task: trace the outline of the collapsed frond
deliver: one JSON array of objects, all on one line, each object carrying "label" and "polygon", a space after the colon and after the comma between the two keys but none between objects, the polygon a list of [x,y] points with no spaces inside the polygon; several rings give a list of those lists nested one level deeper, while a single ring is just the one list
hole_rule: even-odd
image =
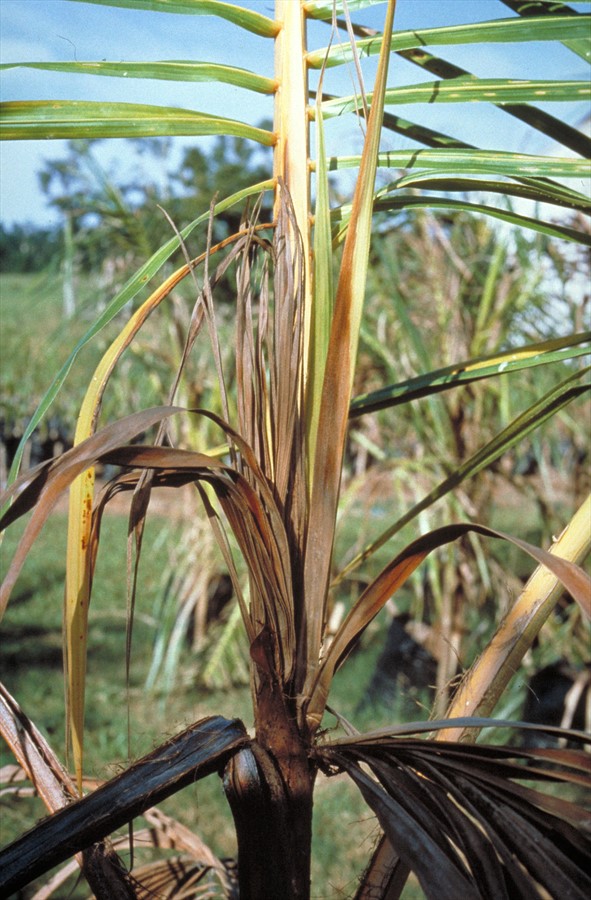
[{"label": "collapsed frond", "polygon": [[[375,813],[401,865],[414,872],[428,898],[526,898],[546,896],[584,898],[591,889],[589,874],[591,822],[588,811],[577,802],[564,797],[565,789],[590,789],[589,754],[580,749],[526,751],[513,747],[456,744],[385,735],[348,737],[317,748],[318,759],[329,771],[344,770],[350,775]],[[556,795],[548,794],[529,784],[538,781],[559,786]],[[582,747],[586,735],[563,732]],[[421,727],[435,727],[441,723],[428,723]]]},{"label": "collapsed frond", "polygon": [[249,740],[241,721],[212,716],[197,722],[90,794],[60,810],[3,850],[0,854],[0,892],[7,896],[91,844],[104,838],[161,800],[198,779],[217,771],[230,754]]}]

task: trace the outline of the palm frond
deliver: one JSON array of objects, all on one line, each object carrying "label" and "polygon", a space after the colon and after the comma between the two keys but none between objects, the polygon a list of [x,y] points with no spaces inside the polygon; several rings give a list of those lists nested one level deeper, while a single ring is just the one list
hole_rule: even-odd
[{"label": "palm frond", "polygon": [[166,797],[198,779],[218,770],[228,755],[249,740],[242,723],[215,716],[197,722],[165,744],[141,759],[130,768],[85,797],[61,809],[0,853],[0,890],[6,895],[14,892],[77,852],[108,835]]},{"label": "palm frond", "polygon": [[167,13],[208,16],[213,15],[226,20],[252,33],[269,38],[275,37],[279,26],[271,19],[259,12],[222,0],[84,0],[99,5]]},{"label": "palm frond", "polygon": [[[456,898],[460,895],[477,898],[544,896],[544,888],[552,896],[569,896],[582,899],[591,886],[588,874],[591,847],[582,829],[589,813],[578,804],[520,784],[539,780],[547,784],[589,786],[588,755],[581,750],[526,751],[513,747],[474,746],[390,736],[357,735],[330,742],[316,749],[320,763],[330,773],[345,770],[362,792],[369,806],[374,810],[392,848],[403,865],[415,873],[427,898]],[[582,745],[586,736],[571,732],[570,739]],[[424,723],[420,730],[443,726],[439,723]],[[516,831],[521,839],[515,844],[512,838]]]},{"label": "palm frond", "polygon": [[86,101],[15,101],[1,104],[2,125],[0,129],[0,139],[5,140],[35,139],[41,137],[56,139],[130,138],[168,136],[203,136],[224,134],[255,141],[266,146],[274,146],[275,136],[270,132],[239,121],[174,107],[161,107],[144,104]]},{"label": "palm frond", "polygon": [[591,618],[591,578],[580,568],[568,560],[561,558],[508,534],[476,524],[459,524],[445,526],[420,537],[411,543],[387,565],[362,593],[344,620],[326,651],[315,677],[311,683],[307,713],[313,730],[318,727],[325,709],[331,683],[335,672],[344,661],[363,631],[383,607],[387,601],[405,582],[432,550],[471,532],[507,540],[527,553],[538,562],[548,568],[563,583],[588,617]]}]

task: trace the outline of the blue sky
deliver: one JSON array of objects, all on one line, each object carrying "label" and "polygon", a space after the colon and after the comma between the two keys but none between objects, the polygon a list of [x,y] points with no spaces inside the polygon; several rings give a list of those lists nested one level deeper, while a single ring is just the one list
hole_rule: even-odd
[{"label": "blue sky", "polygon": [[[269,40],[245,33],[214,17],[171,15],[61,0],[0,0],[1,62],[34,61],[177,59],[215,60],[245,67],[266,74],[272,74],[272,54]],[[271,100],[230,86],[101,78],[15,69],[2,72],[1,87],[2,99],[81,99],[149,103],[187,107],[256,123],[272,114]],[[553,44],[536,44],[525,52],[522,45],[485,45],[440,48],[441,55],[481,77],[524,77],[544,78],[559,76],[576,79],[588,77],[586,64],[567,49]],[[48,210],[37,183],[37,173],[45,160],[62,158],[66,152],[64,141],[28,142],[0,143],[0,218],[6,224],[29,221],[44,224],[56,221],[56,214]],[[542,135],[532,137],[526,128],[497,109],[472,103],[468,117],[460,106],[445,104],[428,108],[416,106],[397,109],[399,115],[419,121],[478,145],[541,154],[550,148]],[[509,17],[514,14],[498,0],[399,0],[396,15],[397,30]],[[329,148],[345,154],[359,151],[360,133],[347,121],[330,123]],[[394,56],[390,76],[391,84],[409,84],[432,79],[419,69]],[[124,173],[129,159],[124,141],[105,142],[100,151],[102,163]],[[351,94],[351,71],[344,67],[330,71],[335,83],[326,85],[326,89]],[[355,20],[380,29],[384,11],[381,3],[353,16]],[[582,111],[566,104],[547,104],[552,113],[576,125]],[[331,29],[316,23],[310,32],[310,49],[326,45]],[[272,0],[234,0],[240,4],[273,16]],[[400,149],[407,145],[404,138],[389,134],[385,149]],[[177,160],[182,148],[200,139],[180,138],[175,141]],[[588,11],[590,4],[577,4],[578,11]],[[366,75],[370,87],[373,70],[370,64]]]}]

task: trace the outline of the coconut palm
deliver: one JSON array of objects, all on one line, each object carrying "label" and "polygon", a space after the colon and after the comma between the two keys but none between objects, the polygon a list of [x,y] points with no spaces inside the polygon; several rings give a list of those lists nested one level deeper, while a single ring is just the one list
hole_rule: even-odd
[{"label": "coconut palm", "polygon": [[[579,510],[549,553],[470,521],[451,524],[419,536],[393,556],[352,604],[334,635],[328,635],[334,541],[374,213],[442,207],[489,215],[563,240],[590,243],[585,230],[514,212],[507,200],[516,197],[588,213],[587,198],[554,178],[579,177],[588,170],[578,156],[540,157],[479,148],[395,115],[390,108],[399,103],[492,102],[580,156],[589,143],[579,132],[530,102],[584,99],[590,87],[583,81],[478,78],[423,50],[429,44],[559,41],[575,54],[588,57],[587,19],[556,3],[513,4],[522,15],[477,24],[401,32],[394,31],[395,1],[388,0],[380,33],[351,24],[350,13],[367,5],[366,1],[277,0],[274,20],[248,7],[209,0],[113,0],[110,5],[222,17],[239,41],[242,28],[266,37],[276,56],[273,79],[230,66],[192,61],[28,63],[57,71],[185,80],[213,79],[274,96],[274,130],[184,109],[84,102],[11,102],[3,107],[5,138],[229,134],[274,147],[274,178],[218,200],[144,263],[89,331],[88,339],[130,300],[199,224],[209,228],[207,250],[172,274],[137,308],[94,372],[78,421],[75,448],[52,462],[17,478],[6,492],[3,528],[33,510],[2,587],[3,610],[27,554],[61,491],[71,489],[65,613],[66,680],[76,785],[11,696],[3,694],[2,730],[53,815],[2,852],[4,892],[13,891],[75,853],[97,897],[142,896],[142,874],[123,874],[107,837],[116,829],[192,781],[220,771],[236,827],[240,897],[309,897],[313,794],[317,773],[346,773],[358,787],[385,832],[360,883],[358,897],[398,897],[411,869],[429,897],[586,896],[588,846],[581,806],[531,787],[532,780],[589,786],[583,734],[568,732],[577,749],[529,750],[472,743],[564,586],[589,614],[589,579],[577,565],[588,549],[588,504]],[[151,488],[195,484],[232,577],[250,650],[253,728],[217,716],[202,720],[82,799],[83,725],[87,616],[103,510],[117,491],[133,490],[130,532],[139,553]],[[324,731],[332,679],[367,626],[431,551],[471,533],[513,540],[541,565],[462,685],[445,719],[360,734],[336,713],[344,734],[333,738]],[[98,427],[101,399],[119,358],[151,313],[179,281],[197,273],[202,277],[186,341],[185,358],[202,332],[208,334],[217,360],[222,412],[174,406],[182,362],[165,404]],[[356,402],[356,416],[473,382],[579,354],[589,334],[570,334],[542,345],[520,346],[435,369]],[[405,517],[407,521],[491,462],[587,389],[575,369],[467,459]],[[230,265],[236,265],[236,343],[233,373],[223,367],[213,305],[216,286]],[[166,423],[185,415],[206,417],[218,427],[221,450],[178,448]],[[217,213],[264,190],[273,192],[273,221],[263,221],[256,199],[237,232],[214,245],[212,222]],[[360,156],[328,159],[324,140],[331,118],[356,113],[364,129]],[[351,60],[358,72],[364,57],[379,57],[373,90],[343,97],[328,90],[332,68]],[[438,75],[435,81],[389,87],[388,68],[393,53]],[[329,206],[329,170],[358,169],[351,199],[334,209]],[[411,150],[379,152],[385,128],[401,133],[420,144]],[[95,499],[93,467],[99,461],[124,467]],[[315,20],[333,23],[324,47],[307,50],[307,28]],[[242,590],[231,551],[230,531],[248,570],[248,591]],[[401,527],[397,521],[348,565],[349,572]],[[394,171],[394,179],[376,190],[377,166]],[[38,410],[41,417],[64,379],[61,372]],[[155,426],[159,429],[154,444],[128,443]],[[311,121],[317,138],[314,155],[308,142]],[[311,72],[321,73],[312,92]]]}]

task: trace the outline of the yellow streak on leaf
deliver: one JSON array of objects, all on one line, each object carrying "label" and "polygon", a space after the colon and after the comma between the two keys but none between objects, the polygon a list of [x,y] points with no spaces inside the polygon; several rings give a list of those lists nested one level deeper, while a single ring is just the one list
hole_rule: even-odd
[{"label": "yellow streak on leaf", "polygon": [[[68,721],[78,789],[82,793],[83,761],[83,733],[88,621],[91,581],[91,561],[89,550],[94,492],[94,466],[76,479],[70,487],[67,545],[64,619],[65,624],[66,689]],[[107,350],[96,369],[86,393],[78,418],[74,441],[76,446],[94,432],[105,387],[117,361],[152,311],[189,272],[189,267],[185,265],[171,276],[142,304]]]},{"label": "yellow streak on leaf", "polygon": [[[89,602],[92,577],[92,561],[89,551],[94,493],[94,466],[77,478],[70,487],[64,610],[65,644],[65,667],[68,729],[71,741],[78,791],[82,793],[83,761],[83,735]],[[94,433],[105,388],[116,363],[151,313],[190,272],[193,268],[203,261],[206,254],[202,254],[190,264],[183,265],[164,281],[138,309],[112,343],[97,366],[86,393],[78,418],[74,441],[75,446]],[[245,234],[240,231],[211,248],[210,256]],[[260,224],[259,229],[270,227]]]},{"label": "yellow streak on leaf", "polygon": [[279,212],[281,183],[287,188],[292,202],[299,235],[288,235],[288,239],[293,242],[301,241],[304,264],[304,350],[303,371],[306,372],[310,329],[311,294],[310,187],[308,92],[308,82],[306,58],[305,13],[301,0],[276,0],[276,20],[282,24],[275,41],[275,70],[278,86],[275,97],[275,120],[274,127],[277,138],[274,155],[274,174],[276,181],[275,220]]},{"label": "yellow streak on leaf", "polygon": [[[350,400],[365,291],[370,246],[374,191],[388,71],[389,41],[383,39],[371,109],[351,211],[336,291],[333,319],[327,352],[317,431],[304,578],[304,593],[307,613],[306,624],[307,660],[303,696],[307,697],[316,676],[326,614],[330,565]],[[392,33],[396,0],[389,0],[385,18],[384,33],[388,35]]]},{"label": "yellow streak on leaf", "polygon": [[[445,717],[450,718],[469,716],[491,716],[496,704],[543,624],[547,619],[564,589],[556,575],[543,565],[539,565],[530,578],[519,596],[503,620],[483,653],[466,674]],[[550,553],[577,564],[583,561],[591,549],[591,494],[586,499],[551,548]],[[469,743],[476,741],[479,731],[473,728],[447,728],[437,733],[437,740],[456,740]],[[587,591],[587,603],[591,605],[591,593]],[[591,607],[586,614],[591,614]]]}]

